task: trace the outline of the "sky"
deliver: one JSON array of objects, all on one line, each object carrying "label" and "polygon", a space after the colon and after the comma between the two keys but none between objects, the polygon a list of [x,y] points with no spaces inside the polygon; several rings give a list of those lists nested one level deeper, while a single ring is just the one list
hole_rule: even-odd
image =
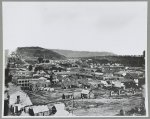
[{"label": "sky", "polygon": [[147,2],[139,2],[134,2],[3,2],[3,43],[4,49],[14,50],[18,47],[35,46],[51,49],[62,49],[82,51],[105,51],[112,52],[119,55],[142,55],[143,51],[147,49]]}]

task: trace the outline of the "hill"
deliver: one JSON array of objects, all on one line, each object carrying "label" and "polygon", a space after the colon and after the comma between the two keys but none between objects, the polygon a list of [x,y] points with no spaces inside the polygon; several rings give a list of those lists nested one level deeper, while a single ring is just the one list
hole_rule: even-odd
[{"label": "hill", "polygon": [[25,59],[34,58],[42,57],[46,59],[54,59],[52,60],[66,59],[66,57],[62,55],[51,50],[39,47],[18,47],[16,51],[16,53],[20,56]]},{"label": "hill", "polygon": [[69,58],[70,57],[87,57],[100,56],[113,56],[116,54],[109,52],[97,52],[83,51],[76,51],[68,50],[54,49],[50,49],[53,50],[55,52],[60,53],[58,54],[64,55],[64,56]]},{"label": "hill", "polygon": [[[143,56],[133,56],[127,55],[129,56],[104,56],[90,57],[91,60],[92,58],[92,62],[95,63],[117,63],[122,64],[126,66],[138,67],[142,67],[145,66],[145,60]],[[85,58],[85,57],[82,59],[89,59],[89,57]]]}]

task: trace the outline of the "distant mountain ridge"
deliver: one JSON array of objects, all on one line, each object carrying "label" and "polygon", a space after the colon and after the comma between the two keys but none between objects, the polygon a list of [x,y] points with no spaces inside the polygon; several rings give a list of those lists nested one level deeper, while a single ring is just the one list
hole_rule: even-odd
[{"label": "distant mountain ridge", "polygon": [[65,56],[66,57],[86,57],[101,56],[116,56],[116,54],[109,52],[99,52],[85,51],[78,51],[66,50],[56,49],[52,49],[50,50],[54,50],[53,51]]},{"label": "distant mountain ridge", "polygon": [[115,54],[110,52],[98,52],[82,51],[75,51],[69,50],[53,49],[49,49],[38,47],[18,47],[16,51],[16,53],[24,58],[42,57],[48,59],[64,59],[72,57],[76,58],[79,57],[87,57],[102,56],[115,56]]}]

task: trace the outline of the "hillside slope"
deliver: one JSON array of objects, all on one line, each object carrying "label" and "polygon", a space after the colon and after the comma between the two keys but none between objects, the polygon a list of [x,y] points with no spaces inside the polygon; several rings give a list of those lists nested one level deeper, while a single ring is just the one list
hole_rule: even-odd
[{"label": "hillside slope", "polygon": [[56,59],[54,60],[61,59],[66,59],[66,57],[62,55],[51,50],[39,47],[18,47],[16,51],[16,53],[20,56],[25,59],[31,58],[35,58],[42,57],[46,59]]}]

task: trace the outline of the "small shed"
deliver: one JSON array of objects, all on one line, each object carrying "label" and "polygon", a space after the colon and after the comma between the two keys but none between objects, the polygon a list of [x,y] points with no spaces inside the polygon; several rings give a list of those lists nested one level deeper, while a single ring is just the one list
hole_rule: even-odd
[{"label": "small shed", "polygon": [[38,106],[32,106],[33,112],[34,112],[34,116],[49,116],[50,114],[50,112],[47,105],[40,105]]},{"label": "small shed", "polygon": [[73,93],[65,93],[62,95],[62,99],[72,99],[73,97]]},{"label": "small shed", "polygon": [[81,96],[82,100],[84,98],[94,98],[94,93],[93,93],[89,90],[85,90],[84,88],[81,92]]}]

